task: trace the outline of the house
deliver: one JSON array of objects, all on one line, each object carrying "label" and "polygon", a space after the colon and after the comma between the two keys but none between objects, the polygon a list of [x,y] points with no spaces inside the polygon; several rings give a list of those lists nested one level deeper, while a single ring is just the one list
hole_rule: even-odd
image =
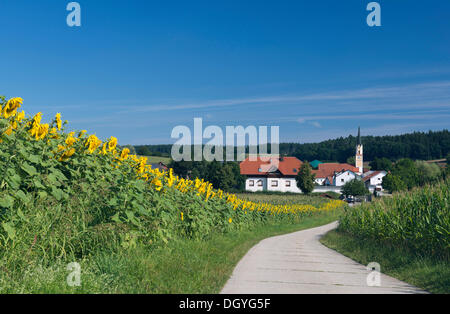
[{"label": "house", "polygon": [[381,191],[382,191],[382,185],[383,177],[387,175],[387,171],[369,171],[363,174],[362,180],[364,183],[366,187],[372,194],[374,190]]},{"label": "house", "polygon": [[358,177],[356,173],[350,170],[345,170],[334,174],[333,179],[333,183],[335,183],[331,185],[338,186],[342,186],[346,184],[348,182],[357,179]]},{"label": "house", "polygon": [[288,192],[301,193],[300,189],[297,186],[295,178],[303,162],[294,157],[272,157],[258,157],[253,160],[249,157],[240,163],[240,170],[241,174],[247,176],[245,187],[246,190],[254,192],[259,191],[271,191]]},{"label": "house", "polygon": [[[296,177],[300,167],[303,162],[294,157],[268,157],[253,158],[256,160],[245,159],[240,165],[241,174],[247,176],[245,189],[248,191],[275,191],[301,193],[301,191],[296,184]],[[386,171],[368,171],[363,168],[363,147],[360,134],[360,128],[358,128],[358,133],[355,157],[355,166],[345,163],[323,163],[317,160],[313,161],[311,164],[317,167],[312,172],[315,176],[315,192],[324,192],[329,191],[340,192],[342,187],[348,182],[357,179],[363,181],[371,192],[374,190],[381,191],[382,178],[386,175]]]},{"label": "house", "polygon": [[[342,184],[336,185],[336,181],[332,178],[337,174],[340,174],[347,171],[351,172],[356,178],[356,175],[359,171],[359,169],[351,165],[344,163],[323,163],[318,165],[318,169],[311,172],[315,175],[315,183],[318,185],[334,185],[339,186]],[[344,177],[340,175],[338,180],[341,184],[341,181]],[[350,177],[352,176],[349,172],[346,177]],[[344,181],[348,183],[348,180]]]}]

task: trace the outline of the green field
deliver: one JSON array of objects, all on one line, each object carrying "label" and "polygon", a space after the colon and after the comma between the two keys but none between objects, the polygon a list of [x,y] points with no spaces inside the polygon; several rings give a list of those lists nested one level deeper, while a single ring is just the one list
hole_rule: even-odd
[{"label": "green field", "polygon": [[328,202],[330,199],[316,195],[308,195],[292,193],[258,193],[260,192],[253,193],[250,192],[246,193],[238,193],[236,194],[239,198],[255,202],[259,202],[268,203],[279,205],[292,204],[310,204],[316,206],[318,206]]},{"label": "green field", "polygon": [[161,162],[166,165],[167,165],[171,162],[171,158],[170,157],[152,156],[143,156],[141,157],[146,157],[148,159],[147,164],[152,164]]}]

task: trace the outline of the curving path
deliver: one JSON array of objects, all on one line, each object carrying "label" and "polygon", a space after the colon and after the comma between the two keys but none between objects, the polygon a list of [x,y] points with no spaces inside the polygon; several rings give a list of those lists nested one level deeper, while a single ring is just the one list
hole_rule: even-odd
[{"label": "curving path", "polygon": [[337,227],[337,221],[327,225],[280,236],[265,239],[252,248],[237,265],[233,272],[232,276],[226,284],[221,293],[226,294],[323,294],[327,293],[348,294],[356,293],[361,294],[381,293],[385,294],[422,293],[426,292],[394,278],[381,274],[381,286],[367,286],[366,278],[369,273],[364,266],[323,245],[319,241],[320,237],[329,231]]}]

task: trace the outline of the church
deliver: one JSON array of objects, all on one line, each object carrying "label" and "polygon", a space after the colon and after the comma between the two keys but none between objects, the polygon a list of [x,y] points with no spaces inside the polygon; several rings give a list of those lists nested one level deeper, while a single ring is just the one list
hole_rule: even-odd
[{"label": "church", "polygon": [[[257,191],[271,191],[301,193],[301,190],[297,186],[295,178],[303,162],[295,157],[272,157],[264,158],[259,157],[253,160],[248,157],[240,163],[240,170],[241,174],[247,177],[245,187],[246,191],[256,192]],[[364,167],[363,150],[360,128],[358,128],[358,133],[355,154],[355,165],[351,165],[347,163],[323,163],[316,160],[312,172],[315,176],[315,192],[324,192],[329,191],[340,192],[341,187],[350,181],[355,179],[362,180],[372,193],[374,189],[381,190],[382,179],[387,173],[383,171],[365,171]]]}]

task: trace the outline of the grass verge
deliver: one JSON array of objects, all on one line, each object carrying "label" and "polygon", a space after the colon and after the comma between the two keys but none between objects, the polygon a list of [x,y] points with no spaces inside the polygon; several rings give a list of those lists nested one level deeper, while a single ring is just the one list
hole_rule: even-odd
[{"label": "grass verge", "polygon": [[354,237],[344,232],[332,231],[321,238],[320,242],[330,248],[364,265],[374,262],[381,264],[381,272],[418,287],[432,293],[450,293],[450,264],[448,260],[444,260],[427,256],[420,256],[416,254],[409,249],[372,240],[360,239]]},{"label": "grass verge", "polygon": [[69,272],[61,262],[49,267],[35,266],[31,265],[24,270],[19,277],[0,280],[0,293],[147,293],[200,294],[219,293],[231,274],[235,266],[248,250],[262,239],[327,224],[337,219],[341,211],[337,210],[331,212],[318,213],[308,217],[298,224],[269,225],[255,228],[249,231],[233,232],[223,235],[215,235],[206,240],[196,240],[188,239],[171,242],[163,247],[150,248],[141,246],[125,249],[118,249],[115,253],[109,252],[99,252],[80,262],[81,266],[81,287],[69,287],[66,282]]}]

